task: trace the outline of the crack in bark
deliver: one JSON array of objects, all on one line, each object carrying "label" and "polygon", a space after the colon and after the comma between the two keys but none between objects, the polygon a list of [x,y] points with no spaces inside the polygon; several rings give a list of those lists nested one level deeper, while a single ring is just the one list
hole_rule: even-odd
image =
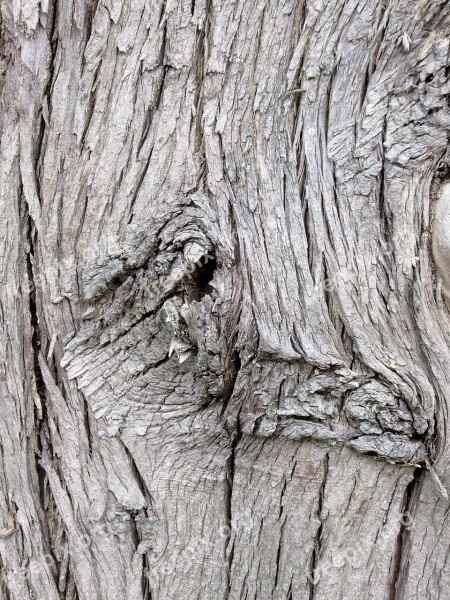
[{"label": "crack in bark", "polygon": [[51,23],[49,28],[48,35],[49,44],[51,49],[51,57],[45,90],[43,94],[43,103],[41,109],[41,121],[39,134],[36,143],[35,169],[36,177],[35,176],[37,194],[42,205],[41,180],[41,171],[44,152],[45,131],[50,118],[50,111],[49,99],[51,96],[51,90],[54,79],[57,42],[58,38],[56,37],[58,9],[58,2],[50,2],[49,5]]},{"label": "crack in bark", "polygon": [[[233,489],[235,474],[235,463],[237,446],[242,437],[238,414],[236,422],[236,429],[233,435],[230,456],[226,465],[227,473],[227,484],[225,500],[225,507],[226,523],[227,529],[230,533],[228,544],[231,544],[231,548],[225,548],[228,553],[227,578],[226,592],[223,600],[228,600],[231,590],[231,571],[234,555],[233,519],[232,508],[232,503]],[[237,360],[234,365],[232,376],[226,389],[228,397],[224,394],[224,407],[225,409],[232,396],[239,371],[241,366],[239,356],[236,351]]]},{"label": "crack in bark", "polygon": [[51,538],[52,524],[50,523],[51,513],[48,509],[46,498],[46,491],[51,494],[46,481],[45,472],[40,463],[41,459],[50,453],[52,447],[50,437],[46,404],[46,390],[39,362],[39,354],[41,350],[41,336],[37,306],[37,287],[34,273],[36,266],[34,258],[35,254],[37,232],[34,228],[32,219],[26,201],[23,201],[23,208],[25,223],[23,231],[27,246],[25,255],[29,290],[28,296],[29,300],[29,310],[31,330],[31,359],[33,363],[33,370],[32,379],[34,379],[35,391],[39,406],[33,401],[36,438],[36,445],[34,449],[35,466],[39,488],[38,493],[40,508],[40,517],[43,536],[47,546],[47,552],[51,555],[54,568],[52,573],[56,586],[60,576],[60,565],[55,554]]},{"label": "crack in bark", "polygon": [[322,511],[329,466],[329,454],[327,453],[324,459],[324,464],[323,479],[319,494],[317,512],[317,517],[319,520],[319,526],[316,533],[311,559],[311,569],[309,578],[310,584],[310,589],[309,600],[314,600],[317,584],[321,575],[316,572],[318,568],[322,542],[322,536],[323,524]]},{"label": "crack in bark", "polygon": [[224,600],[228,600],[231,592],[231,571],[234,555],[234,540],[232,528],[233,524],[232,503],[233,488],[235,472],[235,467],[236,449],[242,435],[240,431],[237,431],[232,442],[231,453],[227,465],[227,485],[225,499],[225,508],[226,526],[229,533],[228,545],[232,547],[226,549],[226,553],[228,553],[227,578],[226,592],[225,593]]},{"label": "crack in bark", "polygon": [[[132,454],[130,450],[124,442],[122,441],[123,448],[130,463],[133,474],[142,495],[145,500],[146,504],[141,510],[144,515],[148,518],[149,510],[155,515],[156,515],[151,494]],[[147,573],[149,565],[147,557],[147,551],[142,555],[143,565],[147,567],[142,569],[142,587],[144,600],[152,600],[153,596],[149,577]],[[135,546],[137,550],[140,543],[144,541],[144,539],[141,534],[135,518],[132,518],[131,521],[134,527],[135,539]]]},{"label": "crack in bark", "polygon": [[414,499],[414,495],[420,485],[422,474],[424,470],[422,466],[415,468],[412,479],[405,489],[403,500],[403,504],[401,513],[402,517],[395,548],[393,554],[392,562],[391,579],[388,592],[388,600],[396,600],[400,588],[399,583],[403,574],[401,568],[405,555],[405,550],[410,534],[410,528],[405,520],[405,515],[409,520],[410,516],[410,510],[413,504]]}]

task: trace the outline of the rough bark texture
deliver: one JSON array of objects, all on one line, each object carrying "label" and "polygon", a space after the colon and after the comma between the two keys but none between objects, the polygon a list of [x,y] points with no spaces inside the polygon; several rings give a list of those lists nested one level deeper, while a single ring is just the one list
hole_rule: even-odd
[{"label": "rough bark texture", "polygon": [[450,599],[450,437],[448,412],[450,405],[450,199],[448,137],[450,122],[450,2],[435,0],[1,0],[0,293],[0,600],[168,600],[183,598],[209,600]]}]

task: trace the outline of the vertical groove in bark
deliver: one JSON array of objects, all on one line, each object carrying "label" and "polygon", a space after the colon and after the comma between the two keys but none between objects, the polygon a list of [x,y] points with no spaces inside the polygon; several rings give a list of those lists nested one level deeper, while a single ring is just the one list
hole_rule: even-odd
[{"label": "vertical groove in bark", "polygon": [[413,495],[417,495],[418,489],[423,479],[423,469],[419,467],[414,470],[413,477],[405,489],[404,493],[404,497],[401,508],[401,525],[399,530],[395,549],[393,553],[391,572],[391,579],[388,600],[396,600],[398,596],[399,587],[402,583],[401,578],[401,574],[402,560],[405,546],[406,546],[412,519],[412,511],[411,513]]},{"label": "vertical groove in bark", "polygon": [[231,570],[233,561],[234,551],[233,520],[232,503],[233,487],[235,464],[235,456],[237,440],[235,437],[232,446],[228,465],[227,466],[227,481],[226,498],[225,500],[226,504],[225,508],[226,512],[226,524],[229,535],[228,544],[226,548],[227,557],[227,581],[224,599],[228,600],[230,594],[231,584]]},{"label": "vertical groove in bark", "polygon": [[323,529],[322,514],[327,479],[329,464],[329,456],[327,453],[324,458],[324,468],[322,484],[319,493],[317,512],[317,517],[320,523],[317,529],[316,536],[314,542],[314,546],[311,558],[310,581],[311,586],[309,596],[309,600],[314,600],[315,596],[316,583],[316,577],[320,577],[318,571],[318,567],[320,558],[322,529]]},{"label": "vertical groove in bark", "polygon": [[49,488],[44,469],[40,466],[42,460],[47,461],[51,460],[52,446],[50,438],[45,385],[39,363],[39,354],[43,351],[39,316],[37,308],[39,286],[34,275],[37,267],[35,260],[37,231],[24,201],[23,208],[25,225],[27,250],[26,261],[29,290],[29,302],[31,333],[31,340],[30,353],[33,364],[33,385],[35,389],[35,402],[33,414],[34,420],[33,429],[26,433],[34,440],[33,455],[38,487],[36,491],[40,502],[40,525],[47,544],[45,559],[50,567],[55,583],[59,581],[58,589],[62,592],[60,567],[61,551],[64,551],[64,543],[58,549],[56,537],[54,533],[58,518],[54,503],[49,498]]}]

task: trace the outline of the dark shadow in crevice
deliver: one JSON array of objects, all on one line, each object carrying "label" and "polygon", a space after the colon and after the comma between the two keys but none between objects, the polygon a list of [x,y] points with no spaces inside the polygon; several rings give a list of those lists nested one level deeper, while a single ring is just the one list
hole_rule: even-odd
[{"label": "dark shadow in crevice", "polygon": [[217,267],[217,260],[214,254],[208,253],[206,256],[202,257],[191,272],[186,278],[184,283],[185,301],[189,303],[193,301],[201,301],[205,296],[213,294],[215,290],[211,283],[214,277]]}]

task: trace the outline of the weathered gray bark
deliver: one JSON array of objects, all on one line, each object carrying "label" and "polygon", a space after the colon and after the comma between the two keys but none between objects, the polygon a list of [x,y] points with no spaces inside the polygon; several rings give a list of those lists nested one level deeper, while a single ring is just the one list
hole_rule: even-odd
[{"label": "weathered gray bark", "polygon": [[450,447],[449,208],[448,168],[450,2],[433,0],[1,0],[0,304],[0,599],[163,600],[183,598],[209,600],[450,599]]}]

